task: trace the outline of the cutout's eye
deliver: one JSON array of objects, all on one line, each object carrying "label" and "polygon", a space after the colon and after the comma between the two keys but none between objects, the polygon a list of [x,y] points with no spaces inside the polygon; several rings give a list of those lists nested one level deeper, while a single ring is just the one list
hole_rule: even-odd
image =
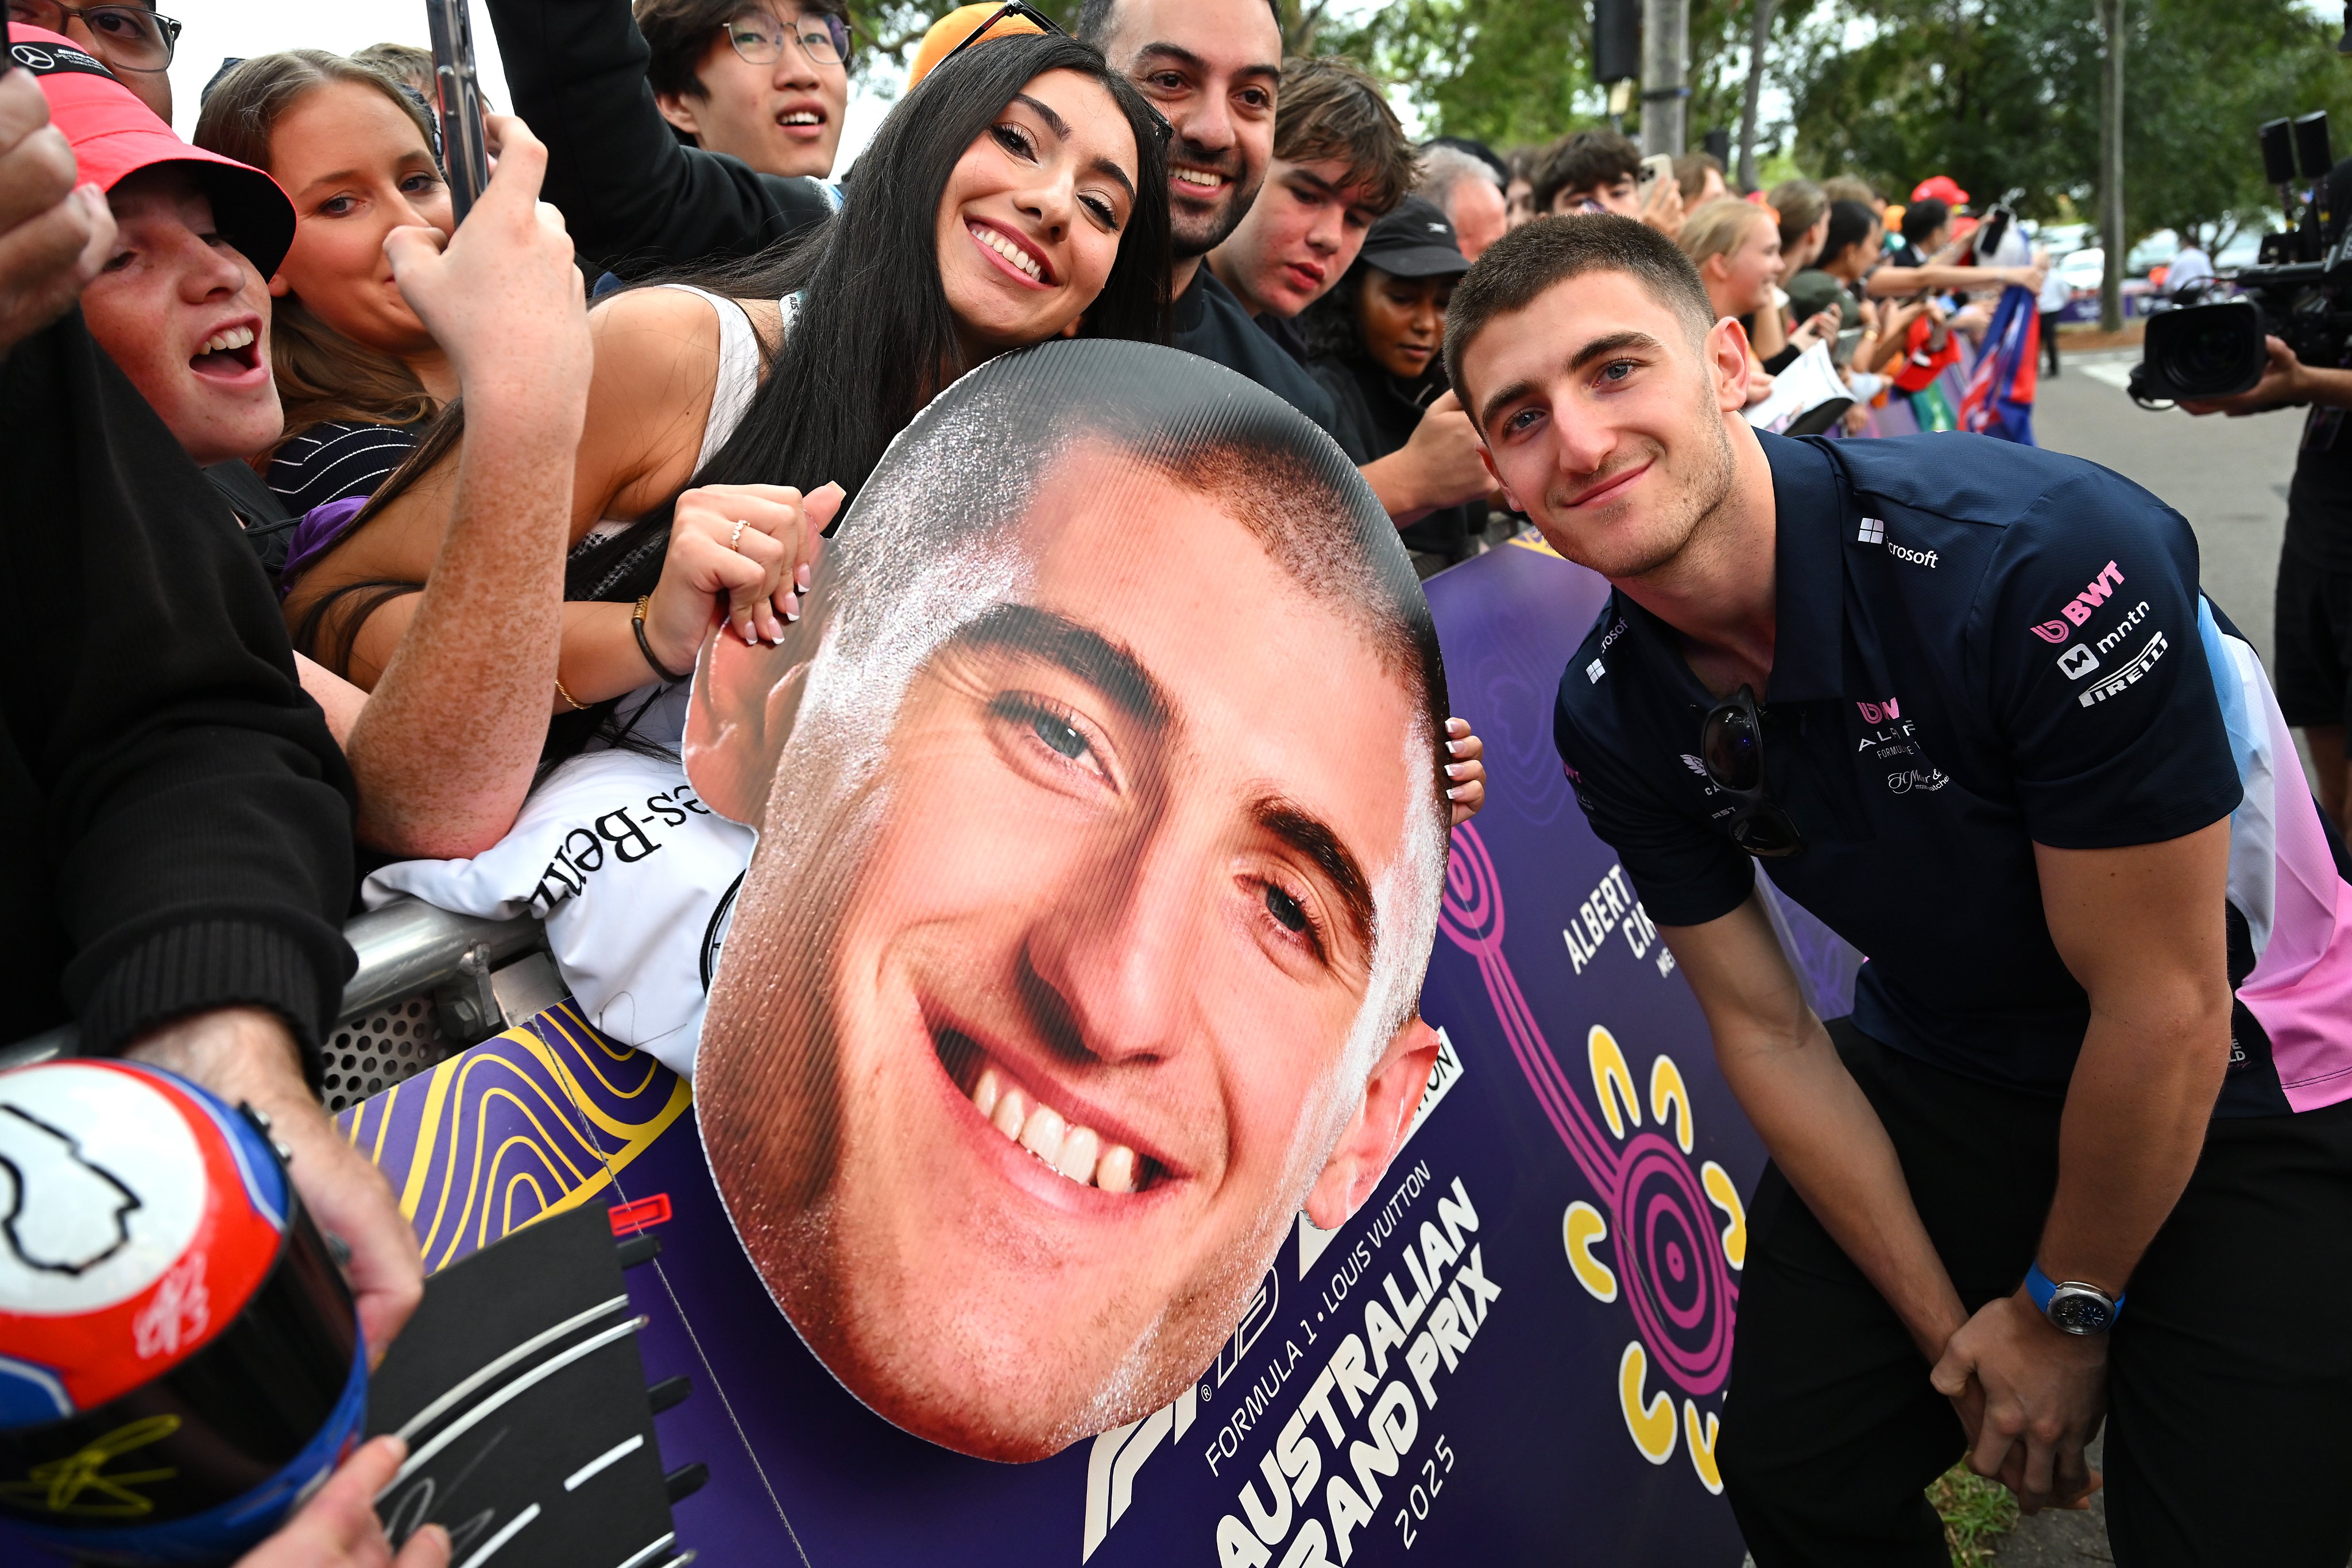
[{"label": "cutout's eye", "polygon": [[1268,911],[1280,925],[1295,933],[1306,933],[1309,924],[1306,912],[1299,903],[1277,885],[1269,883],[1265,889],[1265,902]]},{"label": "cutout's eye", "polygon": [[1086,755],[1091,747],[1085,734],[1054,714],[1040,712],[1030,716],[1030,728],[1049,749],[1074,761]]}]

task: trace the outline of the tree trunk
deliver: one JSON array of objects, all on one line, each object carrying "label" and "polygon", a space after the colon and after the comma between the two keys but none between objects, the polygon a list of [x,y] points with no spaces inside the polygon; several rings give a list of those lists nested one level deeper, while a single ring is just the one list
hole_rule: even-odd
[{"label": "tree trunk", "polygon": [[1689,0],[1644,0],[1642,143],[1643,153],[1679,155],[1685,151],[1689,90],[1687,87]]},{"label": "tree trunk", "polygon": [[1737,153],[1736,177],[1743,192],[1759,188],[1754,155],[1758,116],[1770,25],[1776,0],[1752,0],[1749,64],[1744,91],[1741,123]]},{"label": "tree trunk", "polygon": [[2125,16],[2126,0],[2096,0],[2104,37],[2101,85],[2100,227],[2106,258],[2101,286],[2101,325],[2104,331],[2119,332],[2124,325],[2121,291],[2127,253],[2127,236],[2125,225],[2123,132]]}]

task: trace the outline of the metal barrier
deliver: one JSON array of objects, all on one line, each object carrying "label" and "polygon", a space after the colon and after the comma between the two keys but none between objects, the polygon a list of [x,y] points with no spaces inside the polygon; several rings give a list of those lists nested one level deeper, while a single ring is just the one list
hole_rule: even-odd
[{"label": "metal barrier", "polygon": [[[349,921],[343,929],[359,962],[345,988],[340,1014],[323,1044],[322,1098],[335,1113],[436,1064],[449,1055],[542,1010],[566,994],[537,920],[492,921],[453,914],[414,899],[403,899]],[[0,1050],[0,1069],[26,1065],[74,1052],[79,1032],[70,1023]]]}]

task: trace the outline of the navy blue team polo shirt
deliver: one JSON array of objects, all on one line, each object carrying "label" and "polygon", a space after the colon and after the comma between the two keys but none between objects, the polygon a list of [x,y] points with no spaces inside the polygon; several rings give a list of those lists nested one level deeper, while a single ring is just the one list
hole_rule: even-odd
[{"label": "navy blue team polo shirt", "polygon": [[[2053,947],[2042,906],[2032,845],[2090,850],[2168,841],[2228,817],[2242,799],[2241,777],[2201,639],[2196,541],[2180,515],[2121,476],[2077,459],[1965,434],[1839,443],[1761,435],[1777,501],[1777,642],[1763,706],[1767,797],[1790,812],[1808,848],[1767,864],[1774,883],[1868,956],[1856,985],[1854,1024],[1888,1046],[1968,1076],[2039,1093],[2063,1094],[2089,1019],[2088,998]],[[1555,738],[1580,800],[1598,834],[1616,848],[1653,920],[1693,925],[1729,914],[1751,894],[1755,869],[1727,832],[1736,803],[1708,782],[1698,758],[1700,725],[1715,700],[1686,665],[1676,632],[1617,592],[1564,673],[1556,706]],[[2276,1073],[2262,1061],[2221,1110],[2285,1113]]]}]

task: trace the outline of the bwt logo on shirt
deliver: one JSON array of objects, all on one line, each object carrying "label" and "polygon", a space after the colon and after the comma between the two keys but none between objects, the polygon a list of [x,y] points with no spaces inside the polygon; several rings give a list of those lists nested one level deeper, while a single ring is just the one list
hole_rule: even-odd
[{"label": "bwt logo on shirt", "polygon": [[2060,608],[2065,621],[2049,621],[2032,627],[2033,633],[2052,644],[2063,643],[2074,629],[2084,625],[2096,612],[2099,606],[2110,599],[2126,578],[2118,564],[2112,559],[2083,591]]},{"label": "bwt logo on shirt", "polygon": [[1883,705],[1859,701],[1856,706],[1866,724],[1875,727],[1889,721],[1900,720],[1899,702],[1890,695]]}]

